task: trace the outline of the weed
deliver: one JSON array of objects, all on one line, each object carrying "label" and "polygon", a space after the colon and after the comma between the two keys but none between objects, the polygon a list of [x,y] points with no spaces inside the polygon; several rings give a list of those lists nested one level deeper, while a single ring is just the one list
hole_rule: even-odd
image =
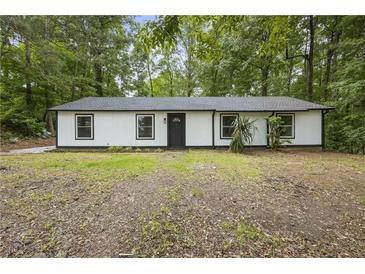
[{"label": "weed", "polygon": [[46,202],[51,201],[54,197],[53,193],[51,192],[46,193],[42,194],[34,192],[32,192],[29,194],[29,198],[34,202]]},{"label": "weed", "polygon": [[173,245],[175,240],[175,236],[178,232],[177,227],[170,221],[165,218],[160,219],[155,217],[154,219],[150,220],[147,224],[143,226],[142,231],[144,242],[149,242],[152,246],[153,250],[152,252],[153,256],[158,256],[163,254],[169,251]]},{"label": "weed", "polygon": [[45,230],[52,230],[54,228],[55,224],[55,222],[53,221],[48,221],[43,225],[45,226],[43,226]]},{"label": "weed", "polygon": [[108,152],[117,153],[121,152],[125,152],[125,148],[121,146],[110,146],[112,147],[108,147],[106,151]]},{"label": "weed", "polygon": [[244,243],[247,240],[254,240],[258,239],[263,238],[264,233],[263,235],[262,231],[255,226],[249,225],[245,223],[242,223],[238,225],[235,232],[236,237],[240,243]]},{"label": "weed", "polygon": [[197,187],[193,187],[191,190],[192,196],[198,198],[202,198],[204,195],[203,191],[201,191],[203,190]]},{"label": "weed", "polygon": [[179,203],[182,199],[182,195],[180,187],[176,187],[167,190],[167,198],[171,203],[175,204]]}]

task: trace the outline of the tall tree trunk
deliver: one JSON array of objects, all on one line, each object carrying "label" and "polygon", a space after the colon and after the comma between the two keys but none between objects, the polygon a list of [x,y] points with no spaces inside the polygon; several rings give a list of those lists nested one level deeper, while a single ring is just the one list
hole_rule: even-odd
[{"label": "tall tree trunk", "polygon": [[32,99],[32,89],[30,76],[31,72],[31,51],[29,39],[26,36],[24,41],[25,47],[25,72],[26,92],[26,103],[29,111],[30,109],[30,112],[33,108]]},{"label": "tall tree trunk", "polygon": [[167,69],[169,73],[168,72],[169,86],[169,96],[172,97],[174,93],[173,88],[173,73],[171,63],[170,57],[171,58],[170,52],[169,54],[168,52],[167,59]]},{"label": "tall tree trunk", "polygon": [[192,60],[191,54],[189,53],[188,52],[187,67],[187,96],[190,97],[192,95],[193,91],[193,74],[191,66]]},{"label": "tall tree trunk", "polygon": [[307,78],[307,92],[308,100],[311,101],[313,100],[313,83],[314,63],[314,45],[315,27],[314,16],[309,16],[309,50],[308,57]]},{"label": "tall tree trunk", "polygon": [[287,95],[290,96],[291,92],[292,77],[294,64],[293,65],[293,61],[291,58],[289,65],[288,77],[287,82]]},{"label": "tall tree trunk", "polygon": [[336,57],[336,50],[339,40],[340,36],[340,32],[337,29],[339,18],[338,16],[335,16],[334,20],[335,20],[334,24],[333,29],[329,38],[328,50],[327,51],[326,66],[324,78],[324,93],[323,95],[325,100],[329,99],[328,98],[328,86],[331,80],[331,71],[332,65],[335,61]]},{"label": "tall tree trunk", "polygon": [[[193,72],[193,51],[192,53],[193,45],[193,38],[189,36],[189,33],[188,36],[185,45],[187,56],[186,65],[186,69],[187,75],[186,73],[187,79],[187,96],[190,97],[193,93],[194,88],[193,77],[194,77]],[[191,28],[189,24],[188,27],[188,33],[190,32]]]},{"label": "tall tree trunk", "polygon": [[[43,118],[43,122],[44,120],[47,124],[48,129],[53,137],[55,135],[55,133],[52,116],[51,112],[47,110],[52,106],[52,105],[49,94],[49,90],[52,88],[48,85],[45,85],[44,89],[45,91],[44,95],[45,101],[45,112]],[[47,77],[48,74],[48,73],[49,72],[45,71]]]},{"label": "tall tree trunk", "polygon": [[269,70],[269,66],[264,66],[266,67],[261,68],[261,86],[262,84],[261,91],[261,95],[263,96],[267,96],[268,92],[268,84]]},{"label": "tall tree trunk", "polygon": [[103,79],[102,72],[102,68],[101,66],[97,61],[94,65],[95,75],[95,79],[96,83],[95,84],[96,92],[98,96],[103,96],[103,92],[102,83]]},{"label": "tall tree trunk", "polygon": [[151,97],[154,97],[153,83],[151,70],[150,63],[150,59],[148,58],[150,58],[148,55],[147,59],[148,57],[147,64],[147,68],[149,80],[150,86],[150,93]]},{"label": "tall tree trunk", "polygon": [[52,117],[52,114],[49,110],[47,113],[47,121],[48,127],[50,131],[52,136],[55,136],[55,130]]},{"label": "tall tree trunk", "polygon": [[75,78],[77,77],[78,67],[78,60],[76,60],[74,68],[74,76],[72,81],[71,94],[71,100],[73,101],[75,99],[75,95],[76,87]]},{"label": "tall tree trunk", "polygon": [[212,86],[211,91],[210,91],[213,96],[217,96],[217,86],[218,70],[218,64],[214,64],[213,69],[213,74],[212,72],[213,77],[212,82]]},{"label": "tall tree trunk", "polygon": [[169,93],[170,97],[173,97],[174,94],[173,89],[173,74],[171,70],[170,69],[169,77],[170,75],[169,79],[170,91]]}]

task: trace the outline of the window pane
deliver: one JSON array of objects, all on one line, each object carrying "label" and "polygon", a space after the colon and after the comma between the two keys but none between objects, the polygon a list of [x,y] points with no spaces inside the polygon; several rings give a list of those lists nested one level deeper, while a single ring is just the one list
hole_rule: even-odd
[{"label": "window pane", "polygon": [[230,137],[228,138],[232,137],[232,136],[234,129],[233,127],[223,127],[223,137]]},{"label": "window pane", "polygon": [[281,136],[292,136],[292,127],[283,127],[282,130]]},{"label": "window pane", "polygon": [[79,127],[78,130],[78,137],[84,138],[86,137],[91,138],[91,127]]},{"label": "window pane", "polygon": [[223,125],[225,126],[229,126],[233,125],[234,122],[236,118],[236,116],[222,116],[223,121]]},{"label": "window pane", "polygon": [[78,126],[91,126],[91,117],[89,116],[78,116],[77,118],[77,122]]},{"label": "window pane", "polygon": [[138,116],[138,125],[141,126],[152,126],[152,116]]},{"label": "window pane", "polygon": [[139,136],[137,137],[142,138],[152,138],[152,127],[143,127],[139,126],[139,132],[138,130]]},{"label": "window pane", "polygon": [[293,116],[278,116],[280,117],[282,121],[282,125],[292,125],[293,120]]}]

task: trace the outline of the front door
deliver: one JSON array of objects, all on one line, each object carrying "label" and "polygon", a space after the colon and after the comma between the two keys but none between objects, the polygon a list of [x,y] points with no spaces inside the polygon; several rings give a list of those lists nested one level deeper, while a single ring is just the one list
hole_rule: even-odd
[{"label": "front door", "polygon": [[169,113],[167,114],[168,124],[168,146],[171,147],[185,147],[185,113]]}]

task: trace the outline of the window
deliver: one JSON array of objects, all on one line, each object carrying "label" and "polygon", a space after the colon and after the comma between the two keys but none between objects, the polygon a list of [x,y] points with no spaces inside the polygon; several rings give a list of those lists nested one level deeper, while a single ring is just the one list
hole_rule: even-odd
[{"label": "window", "polygon": [[146,114],[138,114],[136,115],[137,125],[137,139],[154,139],[154,115],[152,114],[144,115]]},{"label": "window", "polygon": [[221,122],[220,120],[221,128],[221,139],[231,139],[234,129],[234,122],[238,116],[238,114],[221,114]]},{"label": "window", "polygon": [[93,114],[76,114],[76,139],[84,140],[88,140],[93,139],[94,130],[93,127],[94,123]]},{"label": "window", "polygon": [[283,114],[277,114],[277,117],[280,117],[282,121],[282,125],[281,126],[282,130],[281,135],[280,137],[286,139],[294,139],[295,134],[294,129],[294,114],[292,113],[287,113]]}]

